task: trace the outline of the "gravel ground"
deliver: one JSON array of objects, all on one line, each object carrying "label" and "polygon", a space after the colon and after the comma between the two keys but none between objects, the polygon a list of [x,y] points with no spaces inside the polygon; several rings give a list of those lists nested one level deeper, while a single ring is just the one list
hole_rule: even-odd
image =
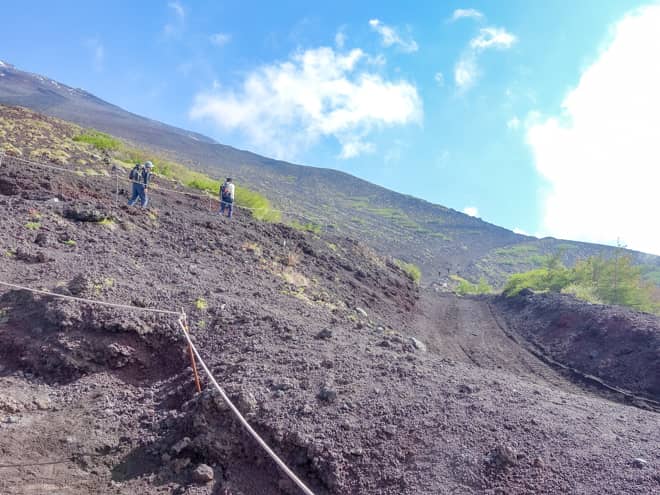
[{"label": "gravel ground", "polygon": [[[230,222],[217,216],[191,196],[155,193],[149,212],[114,205],[107,180],[5,166],[0,172],[0,222],[2,226],[0,280],[87,298],[188,312],[193,337],[214,374],[255,428],[317,494],[405,494],[542,493],[651,494],[660,488],[660,437],[657,412],[614,401],[595,387],[586,387],[530,351],[533,337],[519,323],[530,310],[488,299],[468,299],[417,288],[396,265],[351,239],[304,234],[284,226],[254,222],[240,213]],[[5,288],[0,291],[0,494],[67,493],[274,495],[299,493],[238,424],[204,378],[202,394],[195,393],[185,347],[175,317],[89,306]],[[620,358],[617,369],[631,377],[638,371],[630,362]],[[551,352],[555,359],[569,361],[581,347],[565,353]],[[632,338],[626,345],[637,352],[649,342]],[[649,320],[648,330],[657,340],[658,320]],[[529,332],[546,320],[543,314],[528,324]],[[614,384],[640,392],[630,385],[632,378]]]}]

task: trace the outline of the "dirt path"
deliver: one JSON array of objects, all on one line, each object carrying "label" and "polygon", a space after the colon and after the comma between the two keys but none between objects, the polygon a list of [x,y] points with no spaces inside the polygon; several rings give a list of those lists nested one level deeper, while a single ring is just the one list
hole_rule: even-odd
[{"label": "dirt path", "polygon": [[535,383],[549,383],[566,391],[577,392],[579,388],[508,337],[501,327],[502,323],[497,320],[487,300],[432,292],[428,290],[423,293],[418,305],[418,312],[409,328],[409,332],[427,344],[430,351],[444,358],[472,364],[482,368],[505,371]]}]

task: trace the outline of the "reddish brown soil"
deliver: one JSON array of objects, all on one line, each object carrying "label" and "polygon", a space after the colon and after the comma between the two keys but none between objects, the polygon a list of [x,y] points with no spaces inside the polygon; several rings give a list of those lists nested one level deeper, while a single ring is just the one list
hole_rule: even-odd
[{"label": "reddish brown soil", "polygon": [[527,291],[514,298],[499,298],[496,305],[502,310],[508,326],[514,329],[544,354],[582,373],[594,376],[609,385],[650,399],[660,406],[660,329],[657,316],[634,311],[627,308],[586,304],[569,296],[554,294],[536,294]]},{"label": "reddish brown soil", "polygon": [[[194,339],[218,380],[265,439],[317,494],[572,493],[615,494],[653,493],[659,488],[660,442],[657,412],[614,401],[549,365],[510,337],[527,335],[515,322],[522,310],[485,299],[468,299],[419,289],[395,266],[358,243],[342,237],[320,238],[278,225],[257,223],[240,214],[231,222],[218,218],[191,197],[154,193],[152,214],[113,204],[107,181],[11,167],[0,170],[1,280],[94,299],[170,309],[184,308],[190,317]],[[0,494],[64,493],[273,495],[298,493],[238,424],[203,378],[204,393],[195,395],[185,347],[174,318],[84,305],[2,288],[0,299]],[[192,482],[192,470],[202,462],[215,468],[215,481],[205,485]],[[113,217],[113,227],[73,218]],[[428,347],[426,352],[411,339],[413,335]],[[36,231],[25,226],[31,221],[41,224]],[[636,368],[620,361],[632,375]],[[47,201],[62,193],[62,202]]]}]

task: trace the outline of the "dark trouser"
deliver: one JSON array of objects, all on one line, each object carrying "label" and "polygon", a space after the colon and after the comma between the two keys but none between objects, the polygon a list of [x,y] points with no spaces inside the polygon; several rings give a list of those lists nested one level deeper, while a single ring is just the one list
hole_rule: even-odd
[{"label": "dark trouser", "polygon": [[139,198],[143,208],[147,207],[148,200],[145,189],[144,185],[139,183],[132,183],[132,196],[128,203],[129,206],[133,206]]},{"label": "dark trouser", "polygon": [[233,200],[229,199],[222,199],[220,202],[220,215],[224,215],[225,208],[228,212],[227,216],[230,218],[232,217],[233,209]]}]

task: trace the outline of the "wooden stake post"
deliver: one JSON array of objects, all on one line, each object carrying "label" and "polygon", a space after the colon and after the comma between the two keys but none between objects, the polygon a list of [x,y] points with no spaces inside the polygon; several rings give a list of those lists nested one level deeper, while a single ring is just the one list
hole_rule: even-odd
[{"label": "wooden stake post", "polygon": [[[200,393],[201,391],[201,386],[195,358],[192,348],[189,343],[188,348],[191,361],[191,365],[193,370],[194,378],[195,383],[197,392]],[[187,318],[184,311],[182,319],[182,325],[185,332],[189,335],[189,327],[187,322]]]}]

